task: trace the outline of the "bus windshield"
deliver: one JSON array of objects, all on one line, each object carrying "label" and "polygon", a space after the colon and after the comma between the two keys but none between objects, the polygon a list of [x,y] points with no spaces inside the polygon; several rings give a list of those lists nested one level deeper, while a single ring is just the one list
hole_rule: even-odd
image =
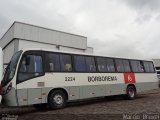
[{"label": "bus windshield", "polygon": [[4,77],[2,81],[2,85],[5,85],[13,79],[16,69],[17,64],[20,56],[22,52],[22,50],[17,52],[12,56],[12,57],[10,62],[6,69],[6,71]]}]

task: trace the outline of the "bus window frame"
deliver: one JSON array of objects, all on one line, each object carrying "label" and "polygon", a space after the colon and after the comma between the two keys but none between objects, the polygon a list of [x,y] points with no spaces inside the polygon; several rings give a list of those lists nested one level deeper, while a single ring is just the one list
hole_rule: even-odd
[{"label": "bus window frame", "polygon": [[[130,64],[129,59],[122,59],[121,58],[124,69],[124,72],[122,73],[131,73],[132,71]],[[124,61],[127,61],[129,66],[130,71],[126,71],[125,68]]]},{"label": "bus window frame", "polygon": [[[73,72],[73,67],[72,54],[67,54],[59,53],[59,58],[60,68],[60,72],[62,72],[70,73]],[[61,64],[61,59],[60,61],[61,57],[60,59],[61,55],[66,55],[70,56],[71,60],[71,71],[66,71],[64,70],[62,71]]]},{"label": "bus window frame", "polygon": [[[44,72],[47,73],[60,72],[61,72],[60,58],[60,53],[53,52],[49,52],[45,51],[44,54]],[[46,58],[46,54],[57,54],[59,58],[59,65],[60,71],[57,70],[53,71],[47,71],[46,64],[46,60],[47,62]]]},{"label": "bus window frame", "polygon": [[[44,64],[45,64],[44,61],[44,52],[42,51],[38,51],[34,50],[36,51],[32,50],[28,50],[30,51],[27,51],[23,53],[22,54],[21,59],[20,57],[20,61],[18,65],[18,69],[16,75],[16,84],[19,84],[26,81],[30,80],[34,78],[40,77],[45,75]],[[42,72],[39,73],[43,73],[37,76],[35,76],[22,80],[24,81],[20,81],[18,78],[18,75],[20,71],[21,66],[23,59],[24,55],[35,55],[43,57],[42,58]]]},{"label": "bus window frame", "polygon": [[[146,62],[152,63],[154,71],[152,72],[147,72],[145,71],[145,73],[155,73],[156,72],[155,67],[153,61],[149,61],[143,60],[143,66],[145,61]],[[149,66],[149,71],[151,71],[150,68]],[[145,67],[143,68],[145,69]]]},{"label": "bus window frame", "polygon": [[[115,63],[115,58],[107,57],[95,56],[95,61],[98,74],[99,73],[117,73],[117,71]],[[98,66],[98,62],[97,58],[107,59],[105,60],[110,59],[113,61],[114,71],[105,71],[107,72],[103,71],[105,72],[99,71]]]},{"label": "bus window frame", "polygon": [[[136,59],[128,59],[130,64],[131,69],[131,73],[138,73],[142,74],[149,73],[155,73],[156,71],[154,66],[153,61],[142,60]],[[147,62],[151,62],[154,68],[154,72],[146,72],[144,68],[144,72],[133,72],[133,67],[132,69],[131,61],[138,61]],[[143,62],[143,64],[144,64],[144,63]]]},{"label": "bus window frame", "polygon": [[[46,51],[42,51],[44,55],[44,72],[47,73],[55,73],[53,72],[58,73],[56,72],[65,73],[69,73],[73,72],[74,73],[73,61],[73,57],[72,54],[66,53],[56,52]],[[47,53],[54,54],[58,54],[59,55],[59,59],[60,71],[46,71],[45,64],[46,60],[45,55]],[[60,59],[60,55],[67,55],[71,56],[71,57],[72,71],[61,71],[61,64]]]},{"label": "bus window frame", "polygon": [[[87,72],[86,68],[87,70],[86,65],[85,56],[84,55],[74,54],[73,56],[72,54],[73,64],[73,69],[75,73],[89,73],[91,72]],[[76,71],[75,68],[76,64],[75,66],[75,62],[74,57],[76,56],[80,56],[84,57],[84,60],[85,64],[84,62],[85,66],[85,71]]]},{"label": "bus window frame", "polygon": [[[112,58],[114,61],[115,68],[116,72],[114,73],[136,73],[134,72],[133,72],[130,61],[132,59],[128,59],[118,58]],[[124,72],[119,72],[117,69],[116,63],[116,59],[118,59],[122,60],[123,68],[124,68]],[[130,70],[130,72],[126,71],[125,72],[125,68],[124,65],[123,60],[127,60],[129,64]]]}]

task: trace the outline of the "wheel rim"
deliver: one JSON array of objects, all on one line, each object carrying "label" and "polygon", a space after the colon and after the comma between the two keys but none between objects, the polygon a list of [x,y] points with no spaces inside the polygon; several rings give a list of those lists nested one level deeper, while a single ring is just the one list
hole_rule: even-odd
[{"label": "wheel rim", "polygon": [[134,99],[135,93],[133,89],[129,89],[129,95],[132,99],[133,97]]},{"label": "wheel rim", "polygon": [[63,100],[64,101],[62,96],[58,94],[54,96],[53,101],[55,103],[58,105],[59,105],[63,104]]}]

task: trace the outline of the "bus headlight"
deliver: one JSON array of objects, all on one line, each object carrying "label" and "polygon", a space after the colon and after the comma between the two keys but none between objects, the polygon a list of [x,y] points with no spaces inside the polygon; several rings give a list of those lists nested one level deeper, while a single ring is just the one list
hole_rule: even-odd
[{"label": "bus headlight", "polygon": [[2,85],[1,83],[0,85],[0,95],[2,95],[3,94]]},{"label": "bus headlight", "polygon": [[12,88],[12,83],[10,83],[6,90],[5,94],[7,94]]}]

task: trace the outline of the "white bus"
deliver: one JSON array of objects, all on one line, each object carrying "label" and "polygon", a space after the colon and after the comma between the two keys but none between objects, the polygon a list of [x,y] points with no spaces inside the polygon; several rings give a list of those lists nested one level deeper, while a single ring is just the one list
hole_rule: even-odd
[{"label": "white bus", "polygon": [[134,99],[137,93],[142,91],[154,89],[158,89],[158,81],[152,61],[142,60],[128,59],[108,57],[77,53],[55,51],[42,49],[29,49],[25,50],[21,50],[15,53],[12,58],[7,68],[3,79],[1,83],[2,88],[1,91],[3,99],[2,103],[9,106],[15,106],[38,105],[49,105],[53,109],[63,108],[67,102],[97,97],[109,96],[114,95],[125,95],[129,99]]}]

